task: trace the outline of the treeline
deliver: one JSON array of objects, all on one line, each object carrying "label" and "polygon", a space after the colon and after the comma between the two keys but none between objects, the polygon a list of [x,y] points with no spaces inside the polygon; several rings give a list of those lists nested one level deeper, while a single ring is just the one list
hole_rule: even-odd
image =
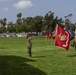
[{"label": "treeline", "polygon": [[0,33],[3,33],[8,31],[12,33],[13,32],[17,33],[20,32],[35,32],[48,31],[54,31],[56,24],[56,23],[62,26],[63,27],[67,26],[65,27],[69,28],[69,23],[70,23],[69,19],[66,19],[65,23],[66,22],[65,24],[67,25],[62,24],[65,22],[61,19],[63,18],[58,18],[58,16],[55,16],[54,12],[50,11],[43,16],[28,17],[25,17],[27,18],[22,17],[22,13],[19,13],[15,16],[17,16],[17,19],[15,24],[12,23],[14,22],[9,22],[7,25],[7,19],[5,18],[0,20],[1,25],[0,28]]}]

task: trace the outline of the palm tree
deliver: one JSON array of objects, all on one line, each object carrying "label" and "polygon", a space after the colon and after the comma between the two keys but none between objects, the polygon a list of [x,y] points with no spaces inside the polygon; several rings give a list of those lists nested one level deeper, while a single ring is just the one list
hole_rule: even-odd
[{"label": "palm tree", "polygon": [[21,17],[22,15],[22,13],[18,13],[17,16],[18,19],[16,21],[18,25],[21,25],[22,21]]},{"label": "palm tree", "polygon": [[7,19],[5,17],[3,20],[3,24],[5,27]]},{"label": "palm tree", "polygon": [[21,19],[22,15],[22,13],[18,13],[17,16],[18,19]]}]

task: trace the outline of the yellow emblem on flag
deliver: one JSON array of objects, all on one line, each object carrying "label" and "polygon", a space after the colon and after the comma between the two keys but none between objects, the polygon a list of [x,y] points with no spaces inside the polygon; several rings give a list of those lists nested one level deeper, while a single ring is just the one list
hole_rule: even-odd
[{"label": "yellow emblem on flag", "polygon": [[59,39],[62,41],[66,40],[67,38],[65,34],[59,34]]}]

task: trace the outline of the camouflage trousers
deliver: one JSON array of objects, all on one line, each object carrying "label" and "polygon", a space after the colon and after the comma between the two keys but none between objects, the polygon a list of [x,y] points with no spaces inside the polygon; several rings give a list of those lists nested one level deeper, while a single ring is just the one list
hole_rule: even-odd
[{"label": "camouflage trousers", "polygon": [[32,56],[31,49],[33,47],[29,46],[27,47],[29,56],[30,58]]}]

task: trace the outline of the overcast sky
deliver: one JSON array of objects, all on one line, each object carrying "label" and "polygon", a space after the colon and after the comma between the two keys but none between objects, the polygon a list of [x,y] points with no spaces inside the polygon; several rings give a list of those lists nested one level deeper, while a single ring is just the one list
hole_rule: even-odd
[{"label": "overcast sky", "polygon": [[59,18],[63,18],[64,21],[66,19],[63,17],[71,13],[72,14],[74,15],[71,17],[70,18],[71,22],[75,23],[76,21],[76,0],[0,0],[0,19],[7,18],[7,22],[11,22],[9,21],[15,22],[17,18],[16,16],[18,13],[22,13],[22,17],[26,17],[24,18],[29,17],[34,17],[38,15],[41,16],[43,16],[50,11],[54,12],[56,17],[57,15]]}]

